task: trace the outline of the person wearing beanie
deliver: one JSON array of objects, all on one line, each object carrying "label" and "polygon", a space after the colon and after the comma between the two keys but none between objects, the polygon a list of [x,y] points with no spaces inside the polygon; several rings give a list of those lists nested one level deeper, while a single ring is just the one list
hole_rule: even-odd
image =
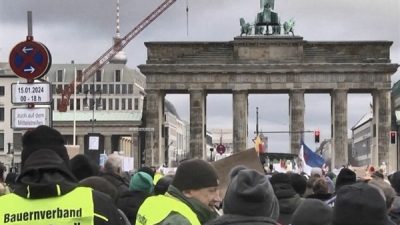
[{"label": "person wearing beanie", "polygon": [[[83,220],[95,225],[117,225],[122,224],[120,215],[110,198],[102,193],[98,192],[86,187],[78,187],[75,177],[70,170],[68,153],[64,145],[64,140],[62,135],[56,130],[45,125],[41,125],[34,129],[28,131],[22,136],[21,172],[17,179],[14,192],[1,197],[0,200],[0,205],[5,207],[0,207],[0,213],[3,223],[8,225],[21,224],[57,224],[65,222],[67,214],[69,223],[74,224],[80,224]],[[67,209],[71,214],[57,213]],[[32,212],[39,212],[40,215],[46,214],[46,216],[36,216],[36,213],[32,214]]]},{"label": "person wearing beanie", "polygon": [[209,163],[200,159],[192,159],[181,162],[177,169],[171,184],[166,194],[162,195],[153,196],[146,199],[139,209],[136,220],[136,225],[156,224],[161,225],[167,225],[171,224],[178,225],[189,225],[187,224],[198,225],[203,224],[217,217],[217,213],[213,206],[221,201],[219,195],[218,189],[219,181],[215,168]]},{"label": "person wearing beanie", "polygon": [[154,188],[154,194],[157,195],[164,195],[167,191],[169,187],[169,186],[172,182],[173,178],[173,175],[167,175],[159,179]]},{"label": "person wearing beanie", "polygon": [[303,176],[299,174],[295,173],[291,173],[290,176],[291,184],[293,188],[299,195],[299,196],[303,197],[304,193],[305,193],[307,185],[307,179]]},{"label": "person wearing beanie", "polygon": [[79,181],[92,176],[97,176],[99,173],[100,168],[99,167],[95,162],[85,155],[81,154],[77,154],[79,155],[74,156],[69,162],[71,170],[74,175],[77,179]]},{"label": "person wearing beanie", "polygon": [[389,222],[389,224],[393,225],[398,224],[394,222],[389,215],[391,209],[395,198],[396,196],[395,190],[391,187],[391,185],[379,177],[378,178],[374,178],[369,181],[368,184],[375,188],[381,193],[382,193],[386,203],[387,210]]},{"label": "person wearing beanie", "polygon": [[122,210],[132,224],[135,224],[136,217],[138,212],[139,208],[145,200],[147,198],[152,195],[153,191],[153,179],[148,173],[139,171],[132,176],[130,181],[129,190],[121,193],[117,200],[116,204],[118,208]]},{"label": "person wearing beanie", "polygon": [[355,183],[356,181],[356,176],[355,172],[351,170],[348,168],[345,168],[341,169],[336,179],[335,189],[336,193],[342,186],[346,185],[350,185]]},{"label": "person wearing beanie", "polygon": [[342,187],[346,185],[350,185],[356,183],[356,173],[348,168],[342,168],[336,178],[335,191],[332,195],[330,199],[326,200],[325,199],[325,203],[332,207],[334,207],[336,199],[336,194],[338,190]]},{"label": "person wearing beanie", "polygon": [[333,221],[332,225],[387,225],[389,224],[386,207],[386,204],[382,194],[375,188],[363,182],[359,182],[354,184],[342,186],[338,191],[334,209],[333,214]]},{"label": "person wearing beanie", "polygon": [[397,171],[395,172],[389,176],[389,180],[391,185],[394,189],[396,193],[396,195],[393,201],[392,207],[391,208],[389,214],[390,219],[396,223],[396,224],[400,224],[400,171]]},{"label": "person wearing beanie", "polygon": [[333,209],[320,200],[316,199],[305,199],[301,205],[296,209],[293,215],[291,225],[331,225],[332,221]]},{"label": "person wearing beanie", "polygon": [[153,180],[151,176],[148,173],[144,172],[137,172],[132,176],[129,187],[129,190],[134,191],[140,191],[145,192],[149,194],[153,193],[154,186],[153,185]]},{"label": "person wearing beanie", "polygon": [[287,225],[290,224],[291,219],[294,212],[304,199],[299,196],[293,188],[291,184],[290,175],[285,173],[277,173],[273,174],[270,180],[275,194],[279,202],[279,211],[280,213],[277,222],[283,225]]},{"label": "person wearing beanie", "polygon": [[272,187],[267,177],[264,175],[254,170],[241,167],[239,168],[241,169],[233,168],[231,172],[231,180],[226,192],[223,204],[223,209],[224,215],[205,224],[208,225],[226,225],[230,224],[251,225],[257,224],[258,225],[275,225],[279,215],[279,204]]},{"label": "person wearing beanie", "polygon": [[146,166],[143,166],[137,170],[140,172],[144,172],[150,175],[153,181],[155,175],[155,171],[150,167]]}]

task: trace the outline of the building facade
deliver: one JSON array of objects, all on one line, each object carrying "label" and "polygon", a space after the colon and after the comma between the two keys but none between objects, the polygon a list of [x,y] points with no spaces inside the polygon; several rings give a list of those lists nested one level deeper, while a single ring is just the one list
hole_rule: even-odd
[{"label": "building facade", "polygon": [[104,139],[104,144],[101,149],[101,153],[107,154],[117,151],[128,157],[133,157],[139,160],[139,133],[134,133],[134,128],[141,126],[143,107],[143,103],[145,95],[144,89],[146,78],[139,72],[129,68],[123,63],[112,61],[99,70],[84,83],[76,88],[76,96],[72,95],[70,99],[68,108],[66,112],[61,112],[57,110],[57,106],[61,101],[62,91],[69,84],[74,81],[75,77],[79,77],[83,70],[89,66],[89,64],[53,64],[51,68],[44,79],[51,83],[53,94],[53,101],[52,105],[53,113],[53,127],[57,129],[63,134],[68,145],[79,145],[80,153],[84,153],[87,146],[85,136],[91,133],[100,134]]},{"label": "building facade", "polygon": [[1,80],[0,91],[0,160],[6,167],[8,169],[11,167],[19,167],[20,163],[20,156],[22,148],[22,142],[21,138],[24,131],[15,130],[11,128],[11,109],[18,106],[14,106],[11,101],[11,97],[12,93],[11,88],[12,83],[23,82],[27,81],[16,76],[12,71],[8,63],[0,63],[0,76]]},{"label": "building facade", "polygon": [[373,125],[372,121],[373,117],[372,111],[366,114],[351,128],[352,132],[352,143],[351,156],[349,153],[349,163],[353,166],[366,166],[371,164],[371,151],[373,143]]}]

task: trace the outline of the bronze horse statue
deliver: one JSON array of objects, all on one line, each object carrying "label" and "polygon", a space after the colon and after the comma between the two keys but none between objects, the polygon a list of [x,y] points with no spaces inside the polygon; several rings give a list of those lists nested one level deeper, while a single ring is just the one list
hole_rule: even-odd
[{"label": "bronze horse statue", "polygon": [[244,35],[243,34],[247,35],[251,35],[252,31],[252,25],[250,23],[246,23],[244,19],[245,18],[240,18],[241,33],[240,36]]}]

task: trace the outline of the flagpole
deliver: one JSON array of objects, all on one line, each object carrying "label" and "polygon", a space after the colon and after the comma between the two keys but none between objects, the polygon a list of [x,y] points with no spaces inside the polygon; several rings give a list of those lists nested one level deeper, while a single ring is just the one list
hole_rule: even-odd
[{"label": "flagpole", "polygon": [[258,118],[258,107],[256,107],[256,134],[258,137],[259,133]]},{"label": "flagpole", "polygon": [[76,68],[75,66],[74,75],[74,96],[73,101],[74,107],[74,111],[73,128],[73,144],[75,147],[76,143],[76,139],[75,141],[76,137],[76,99],[77,101],[76,96],[76,83],[77,73]]}]

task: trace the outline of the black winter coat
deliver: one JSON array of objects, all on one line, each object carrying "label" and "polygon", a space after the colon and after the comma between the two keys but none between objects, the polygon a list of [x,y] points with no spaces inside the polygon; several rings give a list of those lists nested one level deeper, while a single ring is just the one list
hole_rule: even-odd
[{"label": "black winter coat", "polygon": [[116,202],[117,207],[122,210],[127,217],[131,224],[134,225],[136,220],[137,213],[139,209],[139,208],[147,197],[149,197],[150,196],[146,193],[141,191],[129,191],[122,193]]},{"label": "black winter coat", "polygon": [[101,174],[99,176],[104,178],[114,185],[117,188],[118,194],[119,197],[122,193],[129,191],[129,181],[125,180],[123,177],[116,174],[115,174],[107,172],[103,173],[99,173]]},{"label": "black winter coat", "polygon": [[[20,176],[18,177],[14,193],[19,196],[28,199],[36,199],[49,198],[49,200],[59,197],[58,192],[60,192],[61,196],[66,194],[73,190],[77,187],[77,181],[70,171],[66,161],[65,163],[53,150],[39,150],[31,154],[25,162]],[[110,197],[100,192],[92,190],[92,196],[94,208],[94,213],[101,216],[94,216],[94,225],[123,225],[122,219],[117,210]],[[28,185],[29,187],[29,194],[28,191]]]}]

